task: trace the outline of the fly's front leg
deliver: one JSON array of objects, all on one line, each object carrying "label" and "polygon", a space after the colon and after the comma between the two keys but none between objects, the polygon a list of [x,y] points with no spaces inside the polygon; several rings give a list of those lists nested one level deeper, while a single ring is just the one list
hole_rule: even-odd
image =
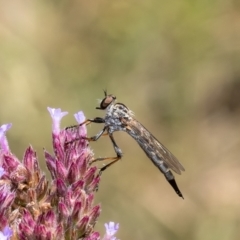
[{"label": "fly's front leg", "polygon": [[[85,124],[87,125],[93,122],[94,123],[105,123],[105,119],[103,118],[97,117],[93,119],[88,119],[82,123],[78,125],[81,126]],[[88,137],[84,138],[87,139],[89,141],[96,141],[103,135],[107,135],[103,133],[106,131],[107,127],[105,126],[98,134],[94,136],[89,138]]]},{"label": "fly's front leg", "polygon": [[93,119],[88,119],[78,125],[81,126],[85,124],[87,125],[91,123],[105,123],[105,119],[103,118],[97,117]]},{"label": "fly's front leg", "polygon": [[[66,128],[64,129],[68,130],[79,128],[81,126],[85,124],[87,125],[91,123],[105,123],[105,119],[103,118],[97,117],[93,119],[88,119],[81,123],[77,125],[73,125]],[[83,138],[88,140],[90,141],[96,141],[102,134],[103,136],[103,134],[105,130],[103,131],[102,131],[94,137],[90,138]],[[79,140],[81,139],[77,138],[73,140],[65,143],[66,145],[78,140]],[[95,140],[94,139],[97,137],[97,139]]]},{"label": "fly's front leg", "polygon": [[105,123],[105,119],[103,118],[97,117],[93,119],[88,119],[83,122],[79,124],[70,126],[66,128],[66,130],[68,129],[75,128],[79,127],[83,125],[87,125],[91,123]]}]

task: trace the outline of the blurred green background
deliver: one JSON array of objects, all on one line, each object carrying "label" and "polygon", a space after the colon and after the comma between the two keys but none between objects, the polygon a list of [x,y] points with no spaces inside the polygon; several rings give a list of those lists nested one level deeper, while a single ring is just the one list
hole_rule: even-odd
[{"label": "blurred green background", "polygon": [[[102,89],[106,89],[134,111],[137,119],[144,125],[179,158],[187,171],[175,178],[186,200],[179,198],[165,179],[145,155],[134,140],[125,133],[115,133],[116,140],[124,153],[123,159],[103,174],[100,188],[96,196],[96,203],[101,202],[102,213],[95,229],[104,234],[104,222],[113,221],[120,223],[120,229],[117,235],[118,239],[151,240],[191,239],[196,240],[240,240],[240,36],[240,1],[236,0],[202,1],[203,0],[165,1],[150,0],[146,1],[124,0],[120,1],[94,0],[16,1],[2,0],[0,4],[0,116],[1,124],[10,122],[14,124],[8,135],[10,147],[20,159],[29,143],[36,149],[44,168],[43,147],[51,151],[51,120],[46,107],[59,107],[70,113],[62,122],[63,127],[76,123],[72,115],[81,109],[90,118],[105,114],[95,109],[98,104],[97,99],[103,99]],[[96,156],[115,156],[110,140],[105,137],[91,144]],[[92,125],[88,127],[89,137],[101,130],[102,125]]]}]

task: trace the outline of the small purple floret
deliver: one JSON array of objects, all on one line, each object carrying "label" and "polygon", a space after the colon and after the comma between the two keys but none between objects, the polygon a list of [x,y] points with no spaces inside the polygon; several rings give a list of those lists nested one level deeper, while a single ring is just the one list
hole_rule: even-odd
[{"label": "small purple floret", "polygon": [[80,111],[76,113],[75,112],[74,116],[76,120],[79,124],[83,122],[85,119],[84,113],[81,111]]},{"label": "small purple floret", "polygon": [[115,224],[114,222],[110,222],[105,224],[106,232],[105,237],[104,235],[103,240],[114,240],[117,238],[115,237],[114,236],[118,230],[119,228],[119,224],[117,223]]},{"label": "small purple floret", "polygon": [[10,124],[5,124],[0,127],[0,131],[5,132],[7,131],[12,127],[12,123],[8,123]]},{"label": "small purple floret", "polygon": [[0,230],[0,240],[9,240],[12,235],[13,232],[12,231],[7,225],[3,230],[2,233]]},{"label": "small purple floret", "polygon": [[0,179],[4,174],[5,172],[3,168],[1,166],[0,168]]},{"label": "small purple floret", "polygon": [[9,152],[9,147],[7,139],[5,135],[8,130],[12,127],[12,125],[10,122],[9,124],[5,124],[0,127],[0,148],[5,152]]},{"label": "small purple floret", "polygon": [[49,108],[47,108],[52,118],[53,122],[52,126],[52,130],[54,134],[59,134],[61,130],[60,127],[60,122],[63,117],[69,113],[67,112],[62,112],[60,108],[56,108],[58,109],[47,107]]}]

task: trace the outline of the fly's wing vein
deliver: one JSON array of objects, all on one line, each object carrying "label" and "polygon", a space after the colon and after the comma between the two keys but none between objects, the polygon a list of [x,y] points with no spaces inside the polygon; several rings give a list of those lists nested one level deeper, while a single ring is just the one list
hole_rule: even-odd
[{"label": "fly's wing vein", "polygon": [[[154,156],[156,155],[159,160],[164,162],[170,168],[175,172],[179,174],[181,174],[181,170],[182,171],[186,170],[184,168],[175,156],[162,144],[140,123],[137,120],[133,119],[132,120],[128,122],[128,127],[127,132],[134,138],[149,157],[154,163],[155,159],[152,156],[153,152],[154,152]],[[149,153],[149,151],[152,152],[152,153]]]}]

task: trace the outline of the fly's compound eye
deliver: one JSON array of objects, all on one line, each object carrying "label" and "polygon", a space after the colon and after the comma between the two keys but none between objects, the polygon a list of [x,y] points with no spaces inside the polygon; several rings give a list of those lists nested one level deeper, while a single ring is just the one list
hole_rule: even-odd
[{"label": "fly's compound eye", "polygon": [[116,101],[116,97],[112,95],[108,95],[101,101],[100,106],[101,107],[96,107],[96,109],[100,109],[103,110],[107,108],[115,99]]}]

